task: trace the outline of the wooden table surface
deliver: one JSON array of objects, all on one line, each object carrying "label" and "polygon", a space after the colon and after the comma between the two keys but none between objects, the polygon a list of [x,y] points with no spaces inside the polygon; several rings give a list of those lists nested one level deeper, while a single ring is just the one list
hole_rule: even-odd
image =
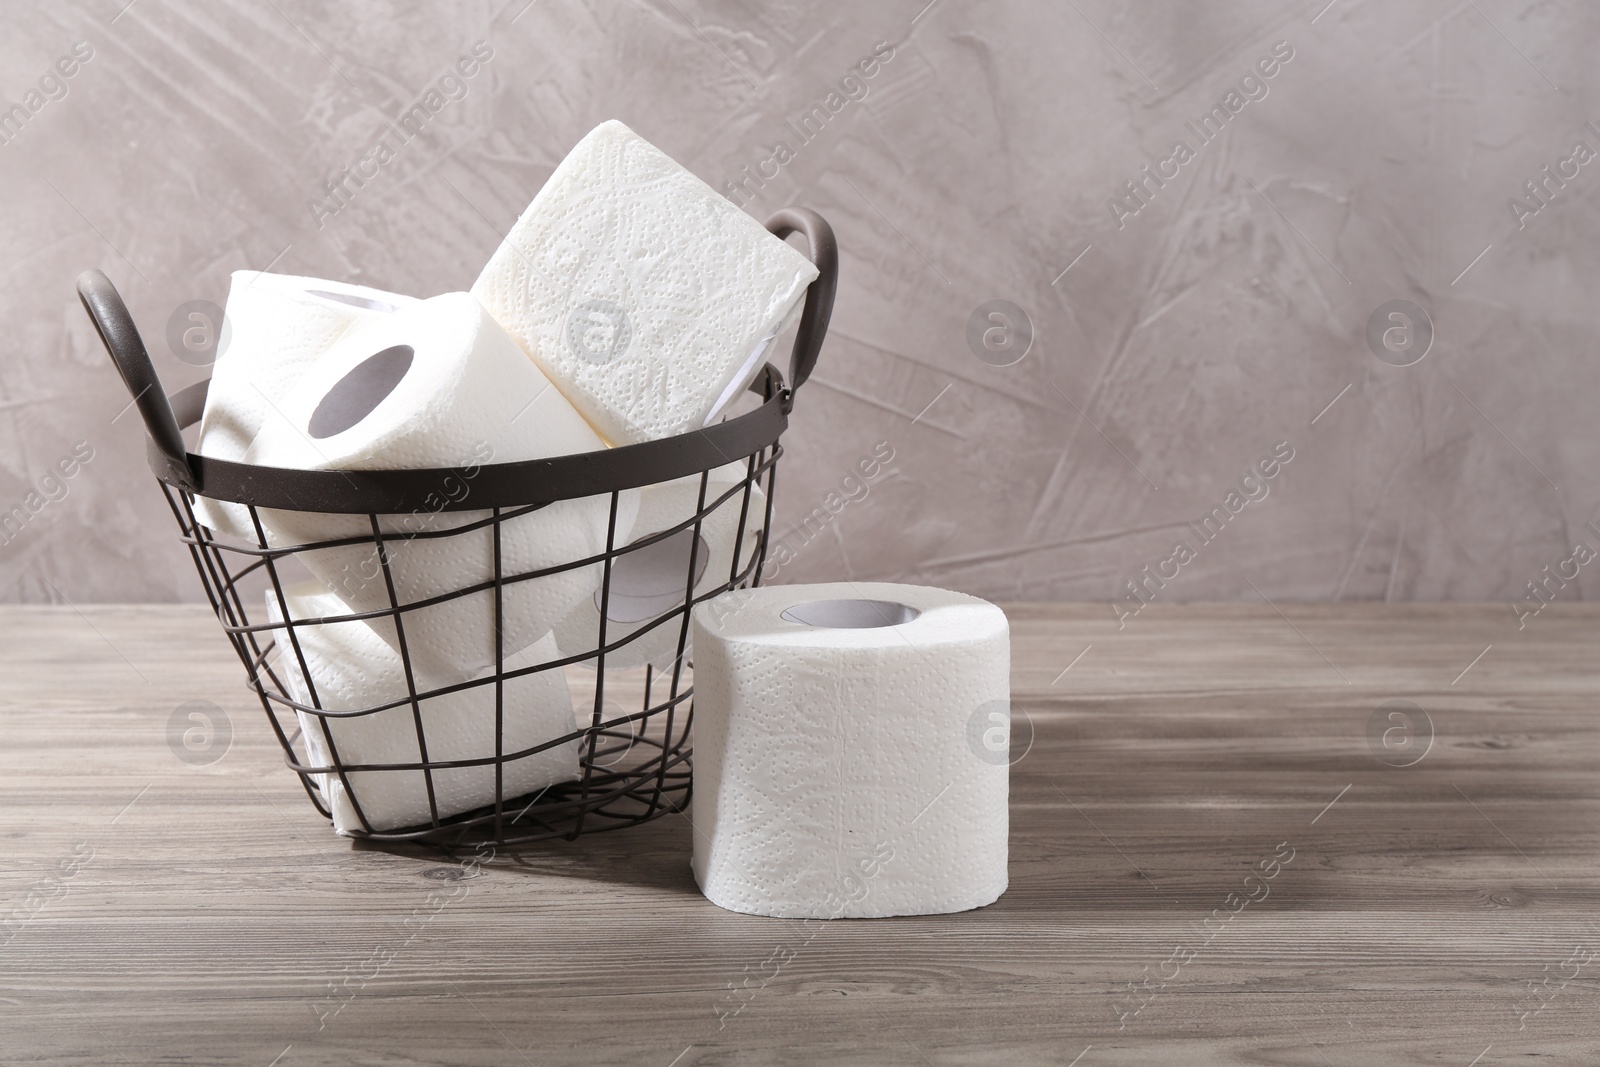
[{"label": "wooden table surface", "polygon": [[[689,871],[690,827],[684,817],[539,847],[475,872],[435,855],[359,847],[332,834],[288,771],[213,619],[193,606],[0,609],[0,829],[10,848],[0,876],[0,1064],[341,1064],[1078,1064],[1600,1064],[1600,660],[1600,608],[1552,604],[1520,632],[1507,605],[1151,606],[1119,632],[1105,605],[1012,605],[1014,702],[1032,719],[1033,747],[1012,769],[1011,889],[995,906],[955,916],[803,924],[724,913],[698,895]],[[184,763],[168,744],[169,718],[188,700],[213,701],[228,713],[232,744],[210,765]],[[1421,718],[1389,721],[1388,700],[1412,700],[1435,734],[1421,761],[1401,767],[1429,732]],[[761,965],[781,947],[793,956],[775,975]]]}]

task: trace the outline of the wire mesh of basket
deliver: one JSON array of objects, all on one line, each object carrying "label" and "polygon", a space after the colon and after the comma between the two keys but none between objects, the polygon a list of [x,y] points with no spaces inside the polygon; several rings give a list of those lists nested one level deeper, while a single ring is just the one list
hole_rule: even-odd
[{"label": "wire mesh of basket", "polygon": [[[209,601],[293,770],[318,811],[349,836],[380,841],[415,841],[447,847],[523,843],[633,825],[685,808],[691,793],[692,660],[689,617],[694,607],[730,589],[759,584],[771,525],[777,463],[795,392],[811,373],[825,335],[837,284],[836,242],[826,221],[808,209],[789,208],[768,219],[767,228],[779,237],[802,233],[820,273],[805,297],[787,379],[768,363],[750,387],[762,400],[753,411],[674,437],[584,454],[506,464],[469,456],[457,467],[422,470],[310,471],[260,467],[188,453],[181,432],[201,419],[208,381],[167,396],[127,308],[105,274],[88,270],[78,280],[79,295],[142,416],[149,437],[147,453]],[[348,707],[323,692],[307,645],[329,634],[371,635],[384,632],[404,691],[384,703]],[[506,647],[507,604],[539,583],[593,575],[594,632],[579,644],[541,640],[529,650]],[[576,500],[607,516],[601,550],[542,566],[519,566],[507,550],[521,520]],[[466,612],[492,635],[492,663],[467,677],[426,669],[428,649],[415,643],[420,620],[440,611]],[[396,577],[409,553],[432,558],[457,552],[486,554],[490,570],[484,579],[421,598],[404,596]],[[624,542],[619,516],[640,486],[679,485],[687,502],[666,527]],[[272,533],[273,510],[342,516],[341,536],[289,544]],[[568,729],[528,731],[530,693],[545,701],[571,685],[583,699],[567,703]],[[254,537],[223,536],[197,519],[196,496],[235,503]],[[625,581],[647,555],[681,568],[681,585],[630,589]],[[734,531],[731,557],[712,573],[702,534],[713,524]],[[656,650],[641,667],[614,667],[642,642]],[[545,782],[537,767],[576,767]],[[328,559],[340,560],[341,581],[329,584]]]}]

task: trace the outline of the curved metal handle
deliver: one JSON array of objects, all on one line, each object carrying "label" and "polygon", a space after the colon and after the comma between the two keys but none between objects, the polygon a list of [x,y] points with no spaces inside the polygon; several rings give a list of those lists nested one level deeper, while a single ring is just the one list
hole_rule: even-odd
[{"label": "curved metal handle", "polygon": [[796,232],[804,233],[810,247],[811,259],[820,272],[809,288],[800,321],[788,377],[790,396],[784,408],[785,415],[792,409],[792,395],[809,377],[816,363],[831,315],[837,287],[838,262],[837,243],[832,227],[815,211],[805,208],[785,208],[772,215],[765,227],[781,240]]},{"label": "curved metal handle", "polygon": [[187,489],[194,490],[196,483],[176,419],[153,364],[127,308],[112,282],[101,270],[91,268],[78,275],[76,286],[80,299],[128,390],[137,405],[149,436],[166,461],[171,481]]}]

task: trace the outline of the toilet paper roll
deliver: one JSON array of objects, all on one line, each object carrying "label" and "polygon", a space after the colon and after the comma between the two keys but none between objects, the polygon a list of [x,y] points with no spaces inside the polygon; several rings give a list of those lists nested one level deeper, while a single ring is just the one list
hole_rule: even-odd
[{"label": "toilet paper roll", "polygon": [[[307,373],[253,440],[246,461],[270,467],[350,470],[461,467],[463,476],[445,479],[414,514],[381,518],[397,602],[404,606],[494,579],[494,535],[490,511],[438,512],[446,500],[471,499],[471,474],[482,462],[512,462],[605,448],[599,437],[470,294],[456,293],[430,299],[352,329]],[[556,502],[501,523],[502,570],[506,577],[600,554],[606,547],[610,495]],[[464,677],[495,662],[494,591],[489,589],[400,614],[409,655],[439,677]],[[507,655],[541,638],[598,583],[599,563],[503,586],[504,640]],[[329,590],[360,612],[391,607],[377,546],[371,542],[302,552],[298,556]],[[350,537],[372,537],[368,517],[262,509],[261,518],[275,548]],[[638,490],[628,490],[618,500],[616,544],[627,544],[638,505]]]},{"label": "toilet paper roll", "polygon": [[[751,486],[742,539],[739,530],[745,494],[741,486],[701,519],[697,538],[693,523],[700,504],[701,475],[643,487],[630,545],[681,525],[692,524],[651,544],[617,556],[612,567],[605,639],[607,646],[626,639],[627,643],[605,655],[607,668],[631,668],[652,664],[657,671],[669,671],[676,658],[682,623],[680,616],[650,625],[684,603],[692,550],[696,597],[749,567],[758,547],[766,516],[766,497],[758,485]],[[602,591],[598,586],[558,623],[554,634],[564,657],[591,652],[598,646]],[[704,504],[709,508],[747,477],[748,465],[739,461],[711,470],[707,481]],[[583,665],[593,668],[595,660],[584,660]],[[738,547],[737,572],[733,554]]]},{"label": "toilet paper roll", "polygon": [[795,315],[817,270],[809,260],[620,122],[610,120],[591,131],[558,166],[483,270],[472,290],[609,442],[623,445],[668,436],[706,426],[753,378],[774,338]]},{"label": "toilet paper roll", "polygon": [[735,590],[695,608],[694,875],[708,900],[732,911],[784,917],[868,917],[962,911],[994,902],[1007,886],[1008,763],[991,742],[995,724],[1009,721],[1009,642],[1007,620],[999,608],[971,596],[937,589],[882,583],[842,583]]},{"label": "toilet paper roll", "polygon": [[[235,271],[232,279],[195,451],[207,457],[242,462],[250,444],[276,406],[280,406],[299,378],[351,327],[416,303],[414,298],[335,281],[254,271]],[[256,543],[256,532],[244,505],[201,497],[195,503],[196,519],[219,535]]]},{"label": "toilet paper roll", "polygon": [[[293,627],[321,708],[332,711],[355,711],[409,697],[401,657],[365,622],[354,621]],[[332,766],[330,736],[341,765],[422,763],[413,706],[408,703],[369,715],[340,718],[297,712],[312,765]],[[319,776],[339,834],[363,830],[355,801],[375,831],[391,830],[432,823],[427,784],[422,770],[348,772],[349,790],[336,772]],[[490,758],[496,754],[496,694],[493,682],[418,701],[428,762]],[[516,752],[576,731],[574,712],[562,670],[558,668],[507,679],[503,684],[503,754]],[[579,776],[578,743],[575,739],[502,765],[503,797],[506,801]],[[488,765],[432,770],[434,797],[440,819],[495,803],[496,770]],[[316,619],[350,614],[351,609],[312,581],[284,589],[291,620]],[[295,702],[317,707],[286,631],[276,631],[275,670]],[[507,672],[556,658],[554,641],[547,636],[505,663]],[[272,623],[283,623],[283,616],[273,591],[267,591],[267,613]],[[414,676],[419,694],[440,687],[439,679]]]}]

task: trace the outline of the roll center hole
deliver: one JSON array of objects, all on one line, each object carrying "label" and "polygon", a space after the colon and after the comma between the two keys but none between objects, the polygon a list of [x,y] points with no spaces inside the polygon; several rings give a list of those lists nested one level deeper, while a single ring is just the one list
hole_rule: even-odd
[{"label": "roll center hole", "polygon": [[391,313],[399,310],[399,306],[393,304],[351,294],[345,294],[319,290],[306,290],[308,295],[322,299],[338,302],[373,311],[385,313]]},{"label": "roll center hole", "polygon": [[[697,587],[709,562],[709,548],[703,538],[697,537],[693,528],[689,527],[644,547],[619,554],[612,565],[609,602],[606,611],[609,621],[621,623],[635,623],[655,618],[683,602],[691,565],[694,571],[693,580]],[[601,607],[602,590],[596,590],[594,597],[597,610]]]},{"label": "roll center hole", "polygon": [[862,599],[836,599],[810,602],[792,606],[781,613],[782,619],[799,624],[822,628],[873,628],[906,624],[914,620],[922,613],[918,609],[896,602]]},{"label": "roll center hole", "polygon": [[345,431],[362,421],[398,386],[413,362],[414,350],[410,345],[396,345],[372,355],[353,368],[331,388],[320,402],[309,420],[307,431],[313,439],[323,439]]}]

